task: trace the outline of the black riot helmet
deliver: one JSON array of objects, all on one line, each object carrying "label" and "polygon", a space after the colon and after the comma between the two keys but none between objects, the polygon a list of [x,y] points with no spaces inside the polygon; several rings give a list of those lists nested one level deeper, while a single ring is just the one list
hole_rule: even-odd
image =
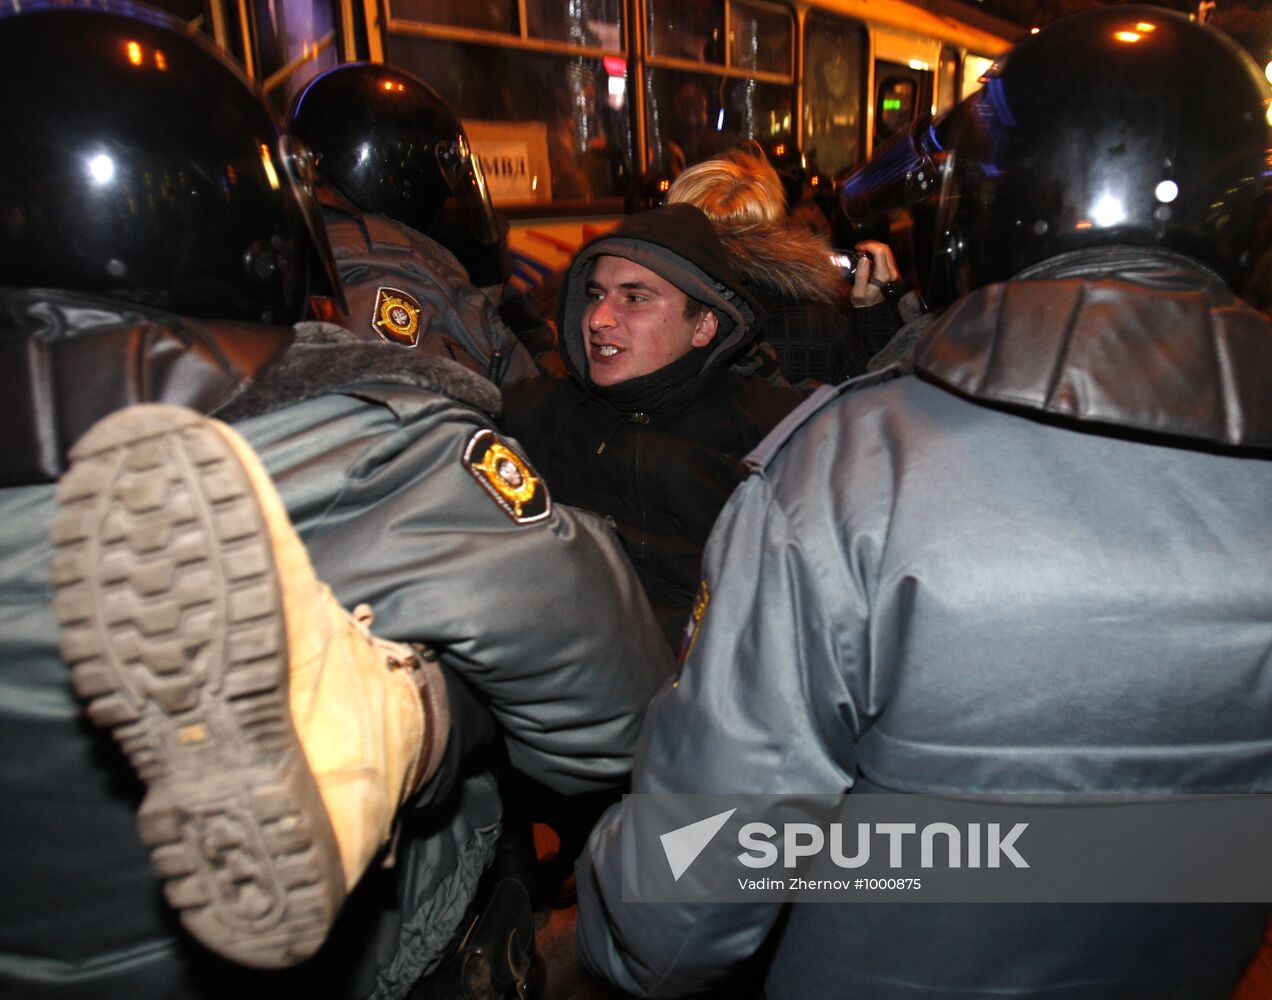
[{"label": "black riot helmet", "polygon": [[264,99],[217,49],[186,24],[150,8],[110,0],[89,5],[7,0],[0,4],[0,86],[6,98],[0,136],[5,164],[0,173],[0,283],[13,287],[59,289],[107,296],[188,316],[289,324],[304,316],[308,292],[340,296],[333,260],[312,192],[305,189],[306,157],[283,136]]},{"label": "black riot helmet", "polygon": [[[1030,265],[1062,253],[1105,244],[1156,246],[1182,253],[1209,265],[1237,289],[1267,235],[1272,179],[1268,86],[1248,56],[1225,35],[1162,8],[1117,5],[1072,15],[1021,42],[988,72],[985,86],[936,123],[925,123],[881,151],[873,168],[876,196],[891,184],[894,195],[927,202],[934,225],[935,262],[931,281],[948,281],[953,293],[1006,279]],[[844,206],[849,215],[863,212],[861,195],[871,188],[862,172],[844,184]]]},{"label": "black riot helmet", "polygon": [[448,198],[454,198],[455,208],[474,240],[487,247],[498,243],[500,234],[480,164],[471,151],[460,119],[431,88],[413,75],[392,67],[367,63],[349,63],[332,68],[313,79],[296,98],[289,115],[288,131],[301,139],[314,152],[316,172],[361,211],[386,215],[425,234],[432,228]]}]

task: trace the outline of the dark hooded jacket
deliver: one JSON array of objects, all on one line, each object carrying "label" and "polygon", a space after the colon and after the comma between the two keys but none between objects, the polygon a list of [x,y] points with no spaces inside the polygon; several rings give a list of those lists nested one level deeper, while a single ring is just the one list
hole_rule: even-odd
[{"label": "dark hooded jacket", "polygon": [[[715,225],[735,270],[757,304],[756,337],[774,347],[782,375],[793,384],[812,382],[834,384],[863,372],[871,353],[858,327],[865,326],[874,339],[888,340],[900,325],[895,308],[888,301],[865,309],[853,309],[848,304],[849,284],[830,260],[831,248],[824,238],[802,229],[759,223],[730,223],[717,221]],[[850,320],[844,309],[853,313]]]},{"label": "dark hooded jacket", "polygon": [[[707,217],[695,207],[679,203],[635,215],[583,248],[568,267],[559,302],[561,341],[570,379],[536,379],[505,389],[504,426],[518,439],[559,500],[595,511],[612,519],[673,649],[678,647],[697,585],[702,548],[718,512],[742,476],[741,458],[803,397],[794,389],[774,387],[757,375],[741,376],[728,367],[752,343],[755,306],[729,264],[726,252]],[[600,390],[588,380],[584,319],[587,280],[594,260],[601,255],[621,256],[649,268],[713,310],[720,321],[715,340],[658,372]]]},{"label": "dark hooded jacket", "polygon": [[[650,794],[890,792],[944,797],[1121,794],[1269,793],[1272,789],[1272,396],[1272,326],[1203,267],[1169,252],[1115,249],[1074,254],[960,298],[922,333],[911,376],[874,376],[820,393],[747,460],[754,472],[724,510],[703,558],[710,603],[677,685],[665,687],[650,707],[633,776],[633,792]],[[743,968],[771,1000],[1120,1000],[1130,997],[1225,1000],[1268,920],[1267,904],[632,903],[623,899],[620,875],[630,798],[600,821],[578,870],[580,954],[587,966],[637,996],[734,995],[719,985]],[[762,954],[768,973],[746,962]]]}]

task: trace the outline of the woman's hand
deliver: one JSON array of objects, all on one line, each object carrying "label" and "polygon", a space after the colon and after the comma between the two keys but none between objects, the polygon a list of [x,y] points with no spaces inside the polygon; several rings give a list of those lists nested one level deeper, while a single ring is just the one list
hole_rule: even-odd
[{"label": "woman's hand", "polygon": [[855,244],[858,256],[851,294],[851,302],[855,308],[864,308],[878,304],[888,297],[896,298],[899,291],[899,269],[889,246],[878,241],[866,240]]}]

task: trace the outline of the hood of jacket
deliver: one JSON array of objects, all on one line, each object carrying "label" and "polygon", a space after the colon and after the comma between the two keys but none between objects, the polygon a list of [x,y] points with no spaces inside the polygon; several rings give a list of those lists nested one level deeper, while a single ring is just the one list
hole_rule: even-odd
[{"label": "hood of jacket", "polygon": [[139,403],[172,403],[231,421],[257,415],[324,393],[369,384],[402,384],[427,388],[494,413],[500,409],[500,393],[493,384],[448,360],[401,350],[396,345],[364,341],[338,326],[304,322],[293,328],[233,321],[192,319],[105,298],[44,289],[0,289],[0,382],[5,432],[0,438],[0,486],[53,482],[63,473],[70,448],[97,420],[116,410]]},{"label": "hood of jacket", "polygon": [[913,363],[917,374],[977,401],[1035,412],[1057,420],[1090,423],[1155,437],[1186,439],[1227,448],[1272,448],[1272,321],[1234,295],[1216,273],[1188,258],[1155,248],[1110,247],[1065,254],[1027,269],[1012,280],[977,289],[951,304],[917,339]]},{"label": "hood of jacket", "polygon": [[695,381],[704,383],[712,374],[725,368],[751,344],[757,307],[731,265],[727,251],[709,220],[698,208],[685,204],[673,204],[638,213],[625,219],[618,227],[587,244],[574,256],[563,281],[559,301],[559,329],[568,371],[585,389],[589,386],[583,317],[587,304],[586,282],[595,258],[605,255],[623,257],[649,269],[713,310],[720,321],[717,336],[705,351],[705,359]]},{"label": "hood of jacket", "polygon": [[847,286],[839,270],[829,259],[833,249],[825,238],[808,230],[762,223],[738,223],[716,222],[717,231],[737,274],[752,289],[790,300],[807,300],[835,306],[847,292]]}]

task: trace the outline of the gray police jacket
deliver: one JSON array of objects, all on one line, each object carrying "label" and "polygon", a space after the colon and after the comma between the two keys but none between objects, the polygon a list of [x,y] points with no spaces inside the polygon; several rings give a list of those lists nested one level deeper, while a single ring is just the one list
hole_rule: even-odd
[{"label": "gray police jacket", "polygon": [[[632,778],[639,793],[841,793],[850,789],[947,795],[1089,792],[1200,793],[1272,792],[1272,324],[1229,294],[1215,275],[1172,255],[1145,252],[1106,261],[1102,276],[1058,266],[966,295],[922,335],[913,362],[918,377],[867,378],[812,398],[749,459],[755,471],[726,505],[705,552],[703,620],[677,686],[665,688],[651,706]],[[637,996],[741,995],[729,975],[765,976],[765,997],[915,1000],[1227,997],[1269,916],[1260,906],[632,904],[621,900],[621,806],[602,819],[578,868],[580,951],[587,966]],[[759,952],[768,971],[745,966]]]},{"label": "gray police jacket", "polygon": [[534,377],[539,371],[528,351],[502,320],[491,300],[471,283],[462,265],[443,245],[396,221],[376,214],[352,214],[332,206],[325,199],[323,215],[349,311],[347,315],[326,317],[366,339],[379,339],[414,351],[452,360],[500,385]]},{"label": "gray police jacket", "polygon": [[[564,794],[620,785],[626,777],[645,704],[673,665],[640,587],[610,529],[598,518],[553,504],[540,484],[529,498],[500,490],[486,458],[497,438],[481,407],[497,404],[497,389],[450,363],[424,358],[404,371],[401,351],[378,344],[351,344],[345,332],[318,328],[301,332],[280,363],[244,393],[237,375],[228,382],[237,399],[221,410],[261,454],[320,573],[346,607],[366,601],[376,610],[375,632],[395,639],[427,642],[486,701],[502,725],[510,758],[519,769]],[[327,944],[312,961],[292,972],[264,974],[225,963],[192,943],[167,909],[134,825],[139,788],[116,746],[84,720],[58,653],[49,571],[53,484],[31,482],[0,489],[0,788],[9,820],[0,826],[5,907],[0,918],[0,995],[54,997],[400,997],[443,956],[490,857],[500,818],[499,797],[488,772],[467,770],[447,798],[421,805],[404,819],[394,870],[369,873],[351,897]],[[130,312],[122,332],[131,343],[156,342],[152,355],[170,359],[182,350],[187,327],[147,326]],[[92,315],[103,328],[108,303],[85,301],[76,312],[23,301],[28,332],[53,316]],[[63,327],[33,337],[27,351],[46,375],[68,356],[39,352],[75,336]],[[169,390],[163,399],[181,398],[175,386],[157,378],[145,384]],[[75,383],[68,367],[51,380],[68,391]],[[207,364],[216,362],[213,338],[201,342]]]}]

